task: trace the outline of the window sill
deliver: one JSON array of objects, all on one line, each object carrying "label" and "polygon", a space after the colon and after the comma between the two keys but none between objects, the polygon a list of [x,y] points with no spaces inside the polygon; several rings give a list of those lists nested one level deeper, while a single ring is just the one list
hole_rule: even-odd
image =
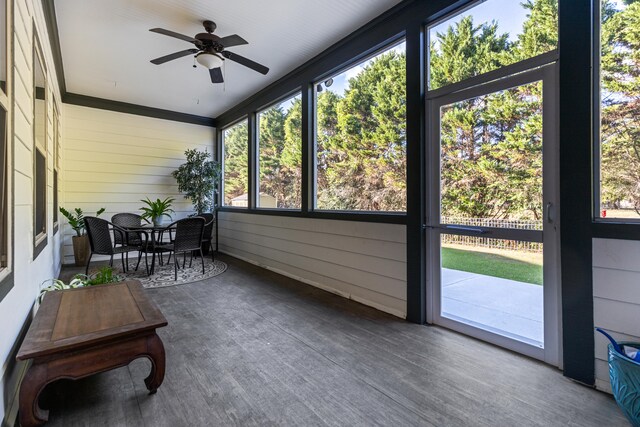
[{"label": "window sill", "polygon": [[637,220],[631,221],[620,219],[611,219],[607,220],[603,219],[596,219],[592,224],[592,238],[604,238],[628,240],[640,240],[640,224]]},{"label": "window sill", "polygon": [[407,215],[403,212],[399,213],[383,212],[357,212],[335,211],[317,211],[305,212],[294,210],[276,209],[254,208],[221,207],[217,210],[220,212],[228,212],[261,215],[306,218],[317,219],[336,220],[379,223],[406,224],[407,220]]},{"label": "window sill", "polygon": [[39,237],[43,235],[41,235],[36,238],[34,245],[33,261],[34,260],[35,260],[47,245],[48,240],[46,235],[45,234],[43,237]]}]

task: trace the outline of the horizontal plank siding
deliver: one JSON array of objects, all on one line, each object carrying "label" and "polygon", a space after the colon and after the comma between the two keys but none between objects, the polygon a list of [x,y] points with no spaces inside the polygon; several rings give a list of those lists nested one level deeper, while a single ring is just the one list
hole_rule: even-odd
[{"label": "horizontal plank siding", "polygon": [[[193,213],[192,205],[178,190],[176,181],[170,174],[185,162],[184,151],[188,149],[208,150],[213,153],[215,129],[208,127],[73,105],[65,104],[65,206],[69,209],[80,207],[89,215],[102,207],[106,208],[103,218],[110,219],[113,214],[121,212],[138,212],[142,204],[140,200],[148,197],[152,199],[170,197],[175,198],[173,219],[183,218]],[[73,252],[71,240],[74,231],[65,226],[63,254],[65,263],[73,263]]]},{"label": "horizontal plank siding", "polygon": [[[594,325],[607,330],[617,341],[631,341],[640,342],[640,264],[637,259],[640,252],[640,241],[605,239],[593,239],[593,283],[594,305]],[[595,359],[596,387],[607,392],[611,392],[607,359],[607,348],[608,340],[599,333],[595,332]]]},{"label": "horizontal plank siding", "polygon": [[400,317],[406,317],[406,265],[405,226],[401,225],[259,215],[230,212],[221,212],[219,216],[219,249],[223,252],[259,265]]}]

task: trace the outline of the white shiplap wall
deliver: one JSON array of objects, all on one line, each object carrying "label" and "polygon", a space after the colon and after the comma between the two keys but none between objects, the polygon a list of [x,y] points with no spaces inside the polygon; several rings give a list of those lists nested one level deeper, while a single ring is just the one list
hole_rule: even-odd
[{"label": "white shiplap wall", "polygon": [[[10,28],[10,42],[13,48],[9,50],[8,62],[9,70],[9,112],[12,117],[13,126],[10,130],[9,137],[13,160],[11,167],[13,182],[13,210],[14,244],[13,252],[14,286],[0,303],[0,421],[13,422],[17,408],[17,399],[14,386],[24,371],[24,363],[15,363],[11,351],[32,308],[42,282],[58,275],[60,267],[60,232],[53,234],[53,169],[54,165],[53,136],[53,99],[59,102],[61,98],[49,43],[49,39],[40,0],[17,0],[12,2],[13,8],[13,24]],[[47,163],[48,167],[47,182],[47,247],[33,260],[33,196],[34,146],[33,118],[34,114],[33,65],[33,49],[34,23],[36,33],[41,43],[47,75]],[[59,192],[61,204],[63,201],[63,174],[60,170]]]},{"label": "white shiplap wall", "polygon": [[222,212],[219,216],[219,249],[223,252],[373,307],[400,317],[406,318],[406,238],[405,225],[314,219]]},{"label": "white shiplap wall", "polygon": [[[593,284],[594,306],[594,325],[609,331],[616,340],[622,340],[640,342],[640,241],[605,239],[593,239]],[[595,361],[596,383],[597,388],[610,392],[609,376],[607,358],[607,347],[608,341],[599,333],[595,332]]]},{"label": "white shiplap wall", "polygon": [[[175,198],[173,219],[182,218],[193,212],[191,202],[178,192],[176,181],[170,174],[185,161],[184,150],[191,148],[212,152],[214,146],[215,128],[65,104],[65,208],[70,209],[80,207],[88,214],[94,214],[97,209],[105,206],[106,210],[101,217],[109,220],[113,214],[120,212],[138,212],[142,204],[140,200],[147,197],[152,199],[170,197]],[[64,263],[73,263],[73,252],[71,238],[73,231],[67,227],[64,236]]]}]

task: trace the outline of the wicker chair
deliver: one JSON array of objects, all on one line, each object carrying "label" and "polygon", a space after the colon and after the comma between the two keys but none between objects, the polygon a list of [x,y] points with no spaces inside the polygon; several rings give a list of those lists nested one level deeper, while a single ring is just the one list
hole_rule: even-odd
[{"label": "wicker chair", "polygon": [[[87,264],[85,273],[88,274],[89,265],[93,254],[106,255],[110,256],[109,266],[113,266],[113,256],[120,253],[122,257],[123,272],[127,270],[125,263],[125,253],[140,250],[140,246],[130,246],[126,244],[122,246],[115,247],[112,241],[110,232],[112,229],[115,235],[120,235],[121,241],[127,242],[127,231],[124,229],[106,220],[89,216],[85,216],[84,221],[89,239],[91,251]],[[137,263],[140,263],[140,255]],[[146,246],[146,240],[143,244]]]},{"label": "wicker chair", "polygon": [[214,256],[214,251],[212,237],[213,228],[215,223],[215,218],[214,214],[210,213],[204,213],[198,216],[205,218],[205,225],[203,237],[203,244],[209,247],[211,254],[212,261],[215,261]]},{"label": "wicker chair", "polygon": [[[142,225],[142,217],[139,215],[131,213],[119,213],[112,216],[111,222],[115,225],[125,229],[131,229],[140,228]],[[125,239],[123,241],[121,233],[114,233],[114,246],[133,246],[142,248],[143,244],[143,232],[139,231],[128,231]],[[142,253],[139,254],[138,263],[135,270],[137,270]],[[125,256],[128,267],[128,251]]]},{"label": "wicker chair", "polygon": [[202,252],[203,233],[205,226],[205,219],[201,217],[192,217],[179,220],[167,226],[164,230],[169,230],[175,227],[175,234],[171,243],[159,245],[159,248],[168,251],[174,255],[174,268],[175,280],[177,280],[178,260],[178,254],[183,252],[183,263],[182,268],[184,268],[186,263],[186,254],[189,253],[191,257],[189,267],[191,267],[193,259],[193,251],[199,251],[202,262],[202,270],[204,275],[205,267]]}]

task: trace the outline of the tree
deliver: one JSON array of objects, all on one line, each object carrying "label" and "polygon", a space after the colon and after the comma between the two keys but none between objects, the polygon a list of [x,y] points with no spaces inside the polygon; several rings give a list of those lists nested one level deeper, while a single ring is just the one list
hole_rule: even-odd
[{"label": "tree", "polygon": [[405,54],[391,51],[374,58],[357,76],[350,79],[343,98],[329,90],[318,95],[318,207],[322,209],[391,211],[406,210],[406,137]]},{"label": "tree", "polygon": [[504,54],[509,49],[508,34],[498,35],[498,25],[495,21],[490,24],[484,23],[478,26],[473,26],[473,19],[471,15],[463,17],[458,23],[451,26],[444,32],[436,35],[437,40],[432,40],[430,48],[430,89],[436,89],[451,83],[457,82],[498,68],[505,65]]},{"label": "tree", "polygon": [[627,7],[617,11],[612,2],[606,1],[603,6],[601,69],[601,90],[602,94],[601,127],[601,202],[603,206],[620,207],[625,202],[630,202],[637,213],[640,214],[640,2],[626,1]]},{"label": "tree", "polygon": [[185,197],[192,201],[195,211],[199,214],[206,212],[211,212],[215,206],[215,198],[217,191],[217,184],[220,177],[220,166],[218,162],[210,160],[211,154],[206,151],[202,152],[195,149],[185,150],[186,162],[171,174],[176,180],[178,184],[178,191],[185,193]]},{"label": "tree", "polygon": [[225,205],[230,205],[232,199],[248,192],[248,125],[246,120],[224,131],[224,193]]},{"label": "tree", "polygon": [[280,104],[261,112],[259,117],[260,167],[260,192],[268,194],[276,198],[278,208],[301,208],[301,127],[302,123],[301,110],[301,97],[296,97],[287,111],[284,111]]}]

